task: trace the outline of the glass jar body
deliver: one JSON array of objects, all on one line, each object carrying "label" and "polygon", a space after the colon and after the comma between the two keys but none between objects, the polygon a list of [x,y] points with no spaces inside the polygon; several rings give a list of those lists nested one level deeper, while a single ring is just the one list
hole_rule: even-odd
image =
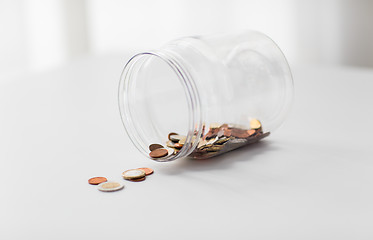
[{"label": "glass jar body", "polygon": [[[171,150],[168,155],[155,159],[162,161],[174,160],[181,157],[190,156],[196,158],[208,158],[259,140],[278,128],[283,122],[291,104],[293,93],[293,84],[290,69],[284,56],[276,44],[269,37],[257,32],[248,31],[244,33],[183,38],[171,42],[155,52],[143,53],[134,56],[126,65],[123,72],[119,89],[119,102],[123,123],[131,139],[140,151],[148,156],[149,152],[148,146],[153,143],[157,143],[168,146]],[[177,147],[173,146],[178,140],[170,141],[167,136],[171,131],[186,136]]]}]

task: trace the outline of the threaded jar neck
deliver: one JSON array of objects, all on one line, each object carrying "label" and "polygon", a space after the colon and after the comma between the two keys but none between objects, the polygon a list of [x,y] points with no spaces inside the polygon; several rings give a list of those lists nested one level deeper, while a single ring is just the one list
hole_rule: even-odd
[{"label": "threaded jar neck", "polygon": [[[181,56],[171,51],[162,50],[162,51],[140,53],[131,58],[125,66],[121,75],[118,94],[119,106],[122,121],[126,131],[131,140],[134,144],[145,156],[149,157],[149,145],[153,143],[158,143],[165,146],[168,133],[174,131],[183,131],[178,134],[186,135],[186,140],[184,145],[177,154],[172,154],[158,160],[160,161],[171,161],[183,157],[188,156],[196,147],[202,132],[202,111],[199,93],[190,70],[186,65]],[[176,123],[181,124],[182,128],[173,130],[172,127]]]}]

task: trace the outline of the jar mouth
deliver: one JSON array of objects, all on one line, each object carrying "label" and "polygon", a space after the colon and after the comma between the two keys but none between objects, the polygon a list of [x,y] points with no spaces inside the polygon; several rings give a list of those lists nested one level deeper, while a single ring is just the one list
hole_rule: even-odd
[{"label": "jar mouth", "polygon": [[[150,159],[148,145],[155,143],[161,144],[166,148],[167,135],[171,132],[183,131],[186,137],[185,143],[181,149],[175,154],[170,154],[165,157],[153,160],[165,162],[170,161],[187,156],[194,150],[198,143],[197,136],[201,136],[202,130],[202,112],[199,94],[192,76],[183,62],[178,57],[167,52],[144,52],[134,56],[128,61],[123,70],[120,79],[118,95],[119,107],[122,122],[129,137],[138,150],[144,155]],[[182,125],[180,129],[174,130],[169,128],[177,124]]]}]

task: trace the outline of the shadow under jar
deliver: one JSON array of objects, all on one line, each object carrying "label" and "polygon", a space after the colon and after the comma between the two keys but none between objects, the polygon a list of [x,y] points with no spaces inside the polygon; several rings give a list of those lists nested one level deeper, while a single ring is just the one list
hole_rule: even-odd
[{"label": "shadow under jar", "polygon": [[149,158],[158,161],[169,161],[185,157],[189,157],[201,159],[215,156],[248,144],[254,143],[267,136],[282,124],[289,109],[293,98],[293,81],[287,61],[278,46],[267,36],[259,32],[248,31],[235,34],[215,35],[187,37],[172,41],[156,51],[140,53],[131,58],[125,66],[121,76],[119,88],[119,104],[122,121],[130,138],[139,151]]}]

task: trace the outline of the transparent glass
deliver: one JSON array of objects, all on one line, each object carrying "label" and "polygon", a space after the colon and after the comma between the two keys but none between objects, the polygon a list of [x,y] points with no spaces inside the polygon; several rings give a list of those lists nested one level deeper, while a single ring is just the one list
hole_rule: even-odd
[{"label": "transparent glass", "polygon": [[[188,37],[172,41],[156,51],[141,53],[132,57],[125,66],[121,76],[119,88],[119,105],[122,121],[129,136],[134,144],[145,156],[158,161],[169,161],[188,156],[195,158],[208,158],[257,141],[276,130],[283,122],[290,107],[293,96],[293,81],[289,66],[283,54],[277,45],[268,37],[262,33],[251,31],[232,34]],[[167,155],[159,158],[150,157],[149,144],[158,143],[166,147],[176,143],[170,141],[168,136],[171,131],[185,136],[180,148],[169,147]],[[258,119],[261,128],[253,126]]]}]

